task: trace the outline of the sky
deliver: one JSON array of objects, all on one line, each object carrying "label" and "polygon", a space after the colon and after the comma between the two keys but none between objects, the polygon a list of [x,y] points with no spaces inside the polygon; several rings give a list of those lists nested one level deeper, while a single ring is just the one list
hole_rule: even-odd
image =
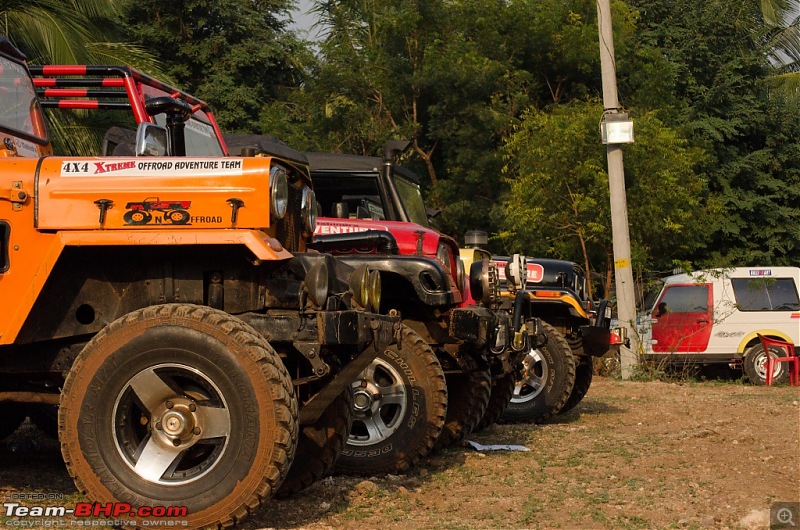
[{"label": "sky", "polygon": [[313,6],[313,0],[297,0],[297,5],[292,14],[293,22],[291,26],[294,27],[303,32],[303,36],[311,40],[315,40],[315,30],[311,30],[311,26],[316,22],[316,16],[308,13],[308,12]]}]

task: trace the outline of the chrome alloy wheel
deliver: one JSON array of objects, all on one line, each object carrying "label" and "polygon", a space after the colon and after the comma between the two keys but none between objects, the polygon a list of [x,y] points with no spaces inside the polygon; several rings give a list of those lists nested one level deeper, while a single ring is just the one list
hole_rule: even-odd
[{"label": "chrome alloy wheel", "polygon": [[375,444],[388,437],[398,428],[406,414],[407,405],[409,397],[401,376],[397,369],[382,359],[375,359],[359,376],[352,384],[354,417],[348,443],[359,446],[367,446]]},{"label": "chrome alloy wheel", "polygon": [[227,404],[219,389],[208,376],[199,370],[183,364],[160,364],[144,370],[132,377],[120,392],[114,404],[113,415],[113,437],[118,452],[135,473],[145,480],[154,483],[174,486],[192,482],[206,475],[220,460],[230,440],[231,418]]},{"label": "chrome alloy wheel", "polygon": [[511,403],[523,403],[534,399],[545,389],[549,374],[549,370],[547,364],[544,360],[541,353],[538,349],[531,349],[522,361],[523,367],[522,374],[522,378],[517,380],[515,386],[511,401]]}]

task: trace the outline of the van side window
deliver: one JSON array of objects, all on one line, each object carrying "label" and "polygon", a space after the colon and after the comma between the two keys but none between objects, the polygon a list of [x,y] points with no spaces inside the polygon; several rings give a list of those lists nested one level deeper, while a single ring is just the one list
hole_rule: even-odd
[{"label": "van side window", "polygon": [[4,221],[0,221],[0,273],[7,271],[9,267],[8,248],[10,233],[10,225]]},{"label": "van side window", "polygon": [[740,311],[795,311],[800,310],[800,300],[795,282],[792,278],[760,278],[756,279],[742,278],[735,278],[731,280],[737,304]]},{"label": "van side window", "polygon": [[688,285],[686,286],[671,286],[666,289],[660,303],[666,303],[666,311],[672,313],[693,313],[708,312],[709,289],[709,285]]}]

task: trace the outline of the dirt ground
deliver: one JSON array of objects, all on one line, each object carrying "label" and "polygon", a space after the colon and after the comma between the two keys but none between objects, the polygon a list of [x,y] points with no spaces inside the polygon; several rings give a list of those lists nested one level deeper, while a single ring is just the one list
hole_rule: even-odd
[{"label": "dirt ground", "polygon": [[[289,500],[273,501],[239,527],[247,529],[280,528],[306,529],[349,528],[445,529],[598,528],[769,528],[769,510],[772,503],[800,501],[800,389],[787,387],[757,387],[730,382],[676,383],[655,382],[637,383],[597,377],[584,401],[572,411],[545,425],[496,425],[469,438],[482,444],[517,444],[530,448],[530,452],[510,451],[479,452],[465,446],[454,447],[429,457],[422,466],[405,475],[364,478],[330,476]],[[61,462],[57,444],[27,425],[0,445],[0,499],[16,492],[41,492],[61,497],[66,505],[80,500]],[[0,526],[11,526],[4,516]]]}]

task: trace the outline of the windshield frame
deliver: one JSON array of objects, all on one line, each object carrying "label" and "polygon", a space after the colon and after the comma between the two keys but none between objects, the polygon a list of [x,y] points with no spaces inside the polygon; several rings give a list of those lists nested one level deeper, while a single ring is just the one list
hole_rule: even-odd
[{"label": "windshield frame", "polygon": [[395,171],[392,171],[392,183],[397,191],[403,207],[410,222],[426,227],[430,228],[426,207],[421,192],[421,187],[416,183],[407,178]]},{"label": "windshield frame", "polygon": [[[11,86],[18,87],[17,93],[26,93],[25,101],[20,101],[18,97],[13,107],[24,105],[28,108],[26,120],[30,120],[30,130],[21,129],[0,118],[0,130],[14,136],[45,146],[49,144],[49,133],[44,120],[42,111],[33,82],[25,64],[7,54],[0,52],[0,80],[11,79]],[[6,94],[0,93],[0,99]],[[0,84],[4,86],[5,82]]]}]

